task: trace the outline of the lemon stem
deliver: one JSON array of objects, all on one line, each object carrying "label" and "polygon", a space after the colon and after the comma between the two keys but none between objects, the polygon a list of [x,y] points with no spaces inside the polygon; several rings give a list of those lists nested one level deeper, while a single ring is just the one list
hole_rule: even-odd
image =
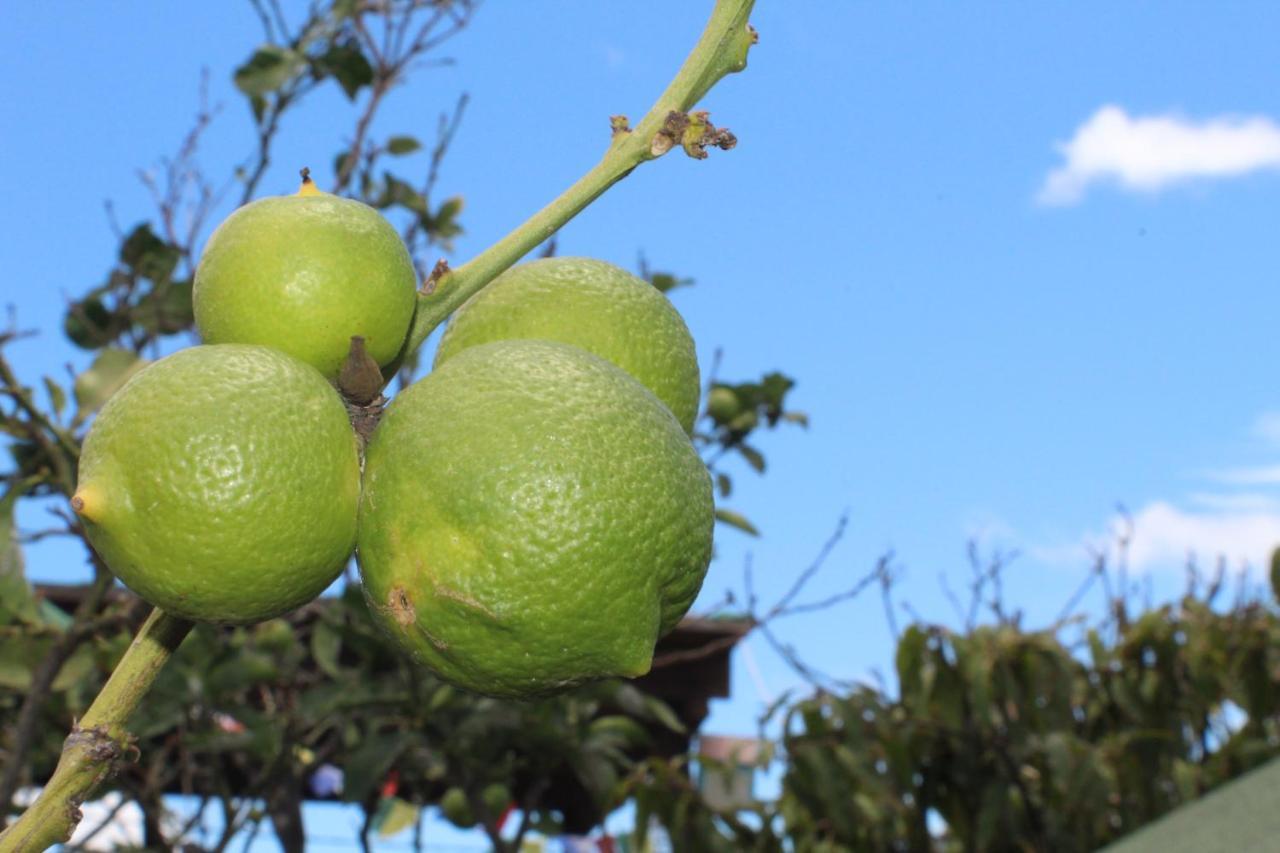
[{"label": "lemon stem", "polygon": [[467,299],[535,248],[641,163],[661,156],[678,144],[692,157],[702,159],[707,145],[729,148],[734,142],[732,135],[709,124],[705,113],[686,114],[723,76],[746,68],[747,51],[757,38],[747,20],[755,0],[717,0],[706,28],[671,83],[633,130],[623,116],[611,117],[613,133],[610,145],[600,162],[554,200],[506,236],[463,265],[443,273],[419,294],[415,315],[404,353],[416,351],[430,333]]},{"label": "lemon stem", "polygon": [[322,191],[316,185],[310,175],[310,171],[309,167],[305,167],[300,170],[301,182],[297,195],[302,196],[310,196],[321,195]]},{"label": "lemon stem", "polygon": [[57,767],[38,798],[17,821],[0,835],[0,853],[39,851],[68,840],[81,818],[80,806],[96,787],[114,773],[116,763],[133,747],[133,739],[124,726],[150,688],[156,676],[192,628],[191,622],[154,608],[83,718],[78,721],[65,741]]}]

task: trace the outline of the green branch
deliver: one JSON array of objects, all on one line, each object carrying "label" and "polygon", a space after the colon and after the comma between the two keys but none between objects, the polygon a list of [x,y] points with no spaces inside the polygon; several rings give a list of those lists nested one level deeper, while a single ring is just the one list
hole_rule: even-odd
[{"label": "green branch", "polygon": [[81,818],[80,806],[97,785],[112,775],[116,762],[133,746],[125,725],[149,689],[156,676],[191,629],[193,624],[155,608],[145,622],[83,718],[76,723],[66,740],[56,769],[37,800],[15,824],[0,834],[0,853],[31,853],[68,840]]},{"label": "green branch", "polygon": [[439,324],[464,302],[554,233],[639,164],[658,157],[679,144],[691,157],[704,158],[706,146],[733,147],[733,136],[710,125],[704,113],[687,113],[723,77],[746,67],[748,50],[757,38],[747,19],[755,0],[718,0],[706,28],[674,79],[635,128],[630,130],[624,117],[614,117],[614,137],[602,160],[562,194],[498,242],[462,266],[433,275],[421,293],[404,352],[413,353]]}]

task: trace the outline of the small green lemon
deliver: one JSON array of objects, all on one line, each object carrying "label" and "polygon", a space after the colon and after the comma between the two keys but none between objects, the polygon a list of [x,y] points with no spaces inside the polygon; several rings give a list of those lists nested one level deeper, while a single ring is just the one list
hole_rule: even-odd
[{"label": "small green lemon", "polygon": [[669,407],[688,434],[692,431],[700,394],[700,379],[694,343],[685,323],[666,297],[649,283],[609,263],[588,258],[562,257],[536,260],[510,269],[470,299],[454,314],[440,342],[434,363],[438,367],[469,346],[505,339],[545,339],[576,345],[608,360],[635,377]]},{"label": "small green lemon", "polygon": [[638,676],[648,671],[657,638],[676,624],[697,596],[710,556],[714,508],[708,472],[670,410],[626,372],[578,347],[546,341],[512,340],[471,347],[397,396],[367,447],[358,550],[365,594],[375,618],[399,645],[446,680],[476,692],[511,697],[533,696],[604,676]]},{"label": "small green lemon", "polygon": [[354,548],[359,490],[359,450],[340,397],[316,370],[273,349],[247,345],[215,345],[182,350],[143,369],[105,404],[84,442],[74,506],[95,549],[117,577],[146,600],[170,613],[203,622],[248,623],[278,616],[314,598],[339,575]]},{"label": "small green lemon", "polygon": [[481,793],[481,799],[490,815],[494,819],[500,818],[512,802],[512,796],[510,791],[502,782],[496,782],[485,786]]},{"label": "small green lemon", "polygon": [[448,821],[459,828],[468,829],[474,827],[477,822],[471,810],[467,796],[464,790],[458,787],[452,787],[446,790],[440,801],[441,812]]},{"label": "small green lemon", "polygon": [[260,199],[235,211],[214,232],[204,250],[195,275],[193,297],[196,325],[205,343],[246,343],[272,346],[313,366],[331,380],[336,379],[354,336],[363,336],[367,352],[382,366],[391,362],[402,348],[415,309],[416,275],[410,256],[394,227],[376,210],[360,202],[317,191],[309,180],[298,194]]}]

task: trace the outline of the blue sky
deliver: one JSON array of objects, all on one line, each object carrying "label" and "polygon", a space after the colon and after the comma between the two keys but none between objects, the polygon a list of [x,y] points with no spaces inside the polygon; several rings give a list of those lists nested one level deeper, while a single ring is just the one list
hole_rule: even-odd
[{"label": "blue sky", "polygon": [[[1133,569],[1162,599],[1178,593],[1187,552],[1257,569],[1280,534],[1280,295],[1274,211],[1280,192],[1280,70],[1273,53],[1280,8],[1268,2],[1065,4],[760,2],[753,19],[762,35],[746,73],[725,81],[703,105],[739,136],[739,147],[700,163],[672,156],[640,169],[561,232],[560,249],[632,266],[642,250],[655,266],[698,279],[673,297],[697,338],[704,368],[723,349],[722,378],[739,381],[779,368],[799,380],[793,401],[813,422],[762,438],[770,469],[764,478],[740,470],[731,505],[758,522],[760,540],[724,530],[703,596],[708,604],[739,583],[749,553],[762,601],[780,595],[848,511],[850,528],[813,588],[815,598],[846,586],[892,548],[902,575],[895,595],[928,619],[954,621],[938,575],[963,588],[966,540],[1022,552],[1006,574],[1006,598],[1035,624],[1051,619],[1088,570],[1087,543],[1106,544],[1119,502],[1134,518]],[[249,5],[20,3],[0,37],[1,143],[0,290],[23,326],[46,331],[12,351],[28,381],[85,360],[57,334],[65,300],[101,279],[116,246],[102,209],[107,198],[126,227],[152,212],[136,174],[176,147],[195,113],[201,68],[209,68],[211,99],[224,105],[201,154],[210,173],[225,174],[250,151],[249,120],[229,74],[261,36]],[[437,116],[466,91],[472,100],[439,190],[467,197],[454,259],[462,261],[505,233],[597,160],[611,113],[643,114],[700,30],[710,3],[492,2],[448,49],[456,65],[426,70],[389,100],[374,135],[410,132],[430,139]],[[879,599],[874,596],[778,628],[817,668],[850,679],[888,668],[892,646]],[[299,165],[325,170],[350,129],[354,110],[335,89],[321,92],[284,127],[264,193],[291,192]],[[762,701],[799,683],[761,640],[750,639],[736,661],[733,701],[714,707],[708,730],[749,734]],[[82,556],[52,545],[30,554],[31,575],[45,581],[84,577]]]}]

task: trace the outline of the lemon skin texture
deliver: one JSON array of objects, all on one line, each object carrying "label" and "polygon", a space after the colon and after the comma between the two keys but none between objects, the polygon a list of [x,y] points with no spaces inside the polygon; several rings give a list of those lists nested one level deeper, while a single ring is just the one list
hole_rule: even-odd
[{"label": "lemon skin texture", "polygon": [[243,624],[279,616],[314,598],[336,578],[352,553],[355,541],[360,475],[357,443],[340,397],[315,369],[277,351],[252,345],[217,345],[188,348],[152,364],[130,379],[102,408],[84,443],[74,504],[93,547],[117,577],[147,601],[169,613],[197,621]]},{"label": "lemon skin texture", "polygon": [[648,390],[619,368],[575,346],[517,339],[469,348],[396,397],[367,447],[358,552],[365,594],[375,619],[410,656],[454,684],[479,693],[518,698],[550,693],[597,677],[641,675],[649,670],[656,640],[687,612],[701,585],[711,553],[713,506],[710,476],[675,418]]},{"label": "lemon skin texture", "polygon": [[351,336],[364,336],[367,351],[381,366],[390,363],[402,347],[415,309],[416,276],[412,261],[397,232],[378,211],[362,203],[326,193],[315,193],[264,198],[238,209],[216,229],[205,248],[195,273],[193,297],[196,324],[204,343],[247,343],[271,346],[310,364],[331,380],[335,379],[349,350]]},{"label": "lemon skin texture", "polygon": [[700,396],[700,379],[694,342],[686,325],[667,297],[647,282],[612,264],[590,258],[562,257],[534,260],[508,270],[462,305],[452,318],[437,350],[435,365],[440,366],[467,347],[502,339],[545,339],[576,345],[607,360],[631,374],[668,406],[687,433],[691,434]]}]

